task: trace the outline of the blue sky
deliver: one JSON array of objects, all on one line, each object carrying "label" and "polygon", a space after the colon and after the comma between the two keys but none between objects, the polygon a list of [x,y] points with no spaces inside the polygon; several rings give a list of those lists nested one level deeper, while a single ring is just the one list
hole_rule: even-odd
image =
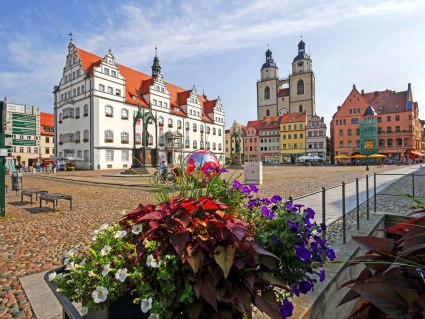
[{"label": "blue sky", "polygon": [[53,112],[53,98],[52,89],[60,80],[69,41],[69,32],[73,32],[75,45],[103,57],[110,47],[119,63],[149,74],[156,45],[165,80],[188,89],[195,85],[200,93],[204,89],[208,98],[221,97],[226,113],[226,128],[236,119],[243,124],[256,118],[256,82],[260,75],[260,68],[265,59],[264,54],[269,44],[282,76],[289,73],[301,34],[306,44],[306,51],[312,57],[316,80],[316,112],[329,122],[338,105],[342,104],[354,84],[367,92],[388,89],[397,91],[406,90],[408,82],[412,83],[414,100],[419,102],[421,118],[425,119],[425,30],[425,0],[401,1],[327,1],[321,0],[281,1],[258,0],[216,1],[210,0],[162,1],[55,1],[1,1],[0,8],[2,15],[0,22],[0,97],[8,96],[10,102],[41,106],[42,111]]}]

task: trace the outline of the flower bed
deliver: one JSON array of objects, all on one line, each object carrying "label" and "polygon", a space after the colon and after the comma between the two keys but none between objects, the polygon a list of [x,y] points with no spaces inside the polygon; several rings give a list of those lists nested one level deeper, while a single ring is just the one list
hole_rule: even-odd
[{"label": "flower bed", "polygon": [[141,313],[149,313],[149,319],[170,318],[242,318],[244,314],[251,314],[253,305],[272,318],[287,318],[292,315],[293,305],[288,298],[312,291],[316,283],[325,279],[325,273],[322,267],[327,259],[335,260],[335,253],[322,241],[321,234],[325,227],[314,222],[314,211],[301,205],[293,205],[276,195],[271,198],[256,198],[257,187],[253,185],[243,185],[236,180],[232,182],[223,180],[220,175],[222,168],[202,166],[202,180],[188,174],[180,174],[180,195],[172,196],[166,192],[159,193],[160,204],[141,204],[124,216],[120,222],[112,226],[103,225],[95,232],[92,244],[84,252],[68,254],[66,261],[67,272],[60,278],[51,275],[60,288],[60,292],[73,301],[82,301],[85,310],[98,310],[129,293],[134,303],[139,304]]}]

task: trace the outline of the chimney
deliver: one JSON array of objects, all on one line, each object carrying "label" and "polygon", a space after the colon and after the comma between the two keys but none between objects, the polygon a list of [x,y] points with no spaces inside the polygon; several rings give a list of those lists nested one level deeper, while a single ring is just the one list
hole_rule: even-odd
[{"label": "chimney", "polygon": [[356,89],[356,85],[354,83],[353,85],[353,89]]},{"label": "chimney", "polygon": [[324,122],[324,117],[321,117],[321,121]]},{"label": "chimney", "polygon": [[337,110],[339,110],[341,107],[342,106],[337,106]]},{"label": "chimney", "polygon": [[379,92],[377,91],[374,92],[374,97],[378,97],[379,96]]},{"label": "chimney", "polygon": [[362,88],[361,92],[361,95],[364,96],[364,90]]}]

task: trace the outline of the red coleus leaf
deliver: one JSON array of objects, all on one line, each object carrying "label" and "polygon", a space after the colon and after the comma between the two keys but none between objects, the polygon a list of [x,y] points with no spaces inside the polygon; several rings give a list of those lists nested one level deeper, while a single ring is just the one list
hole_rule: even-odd
[{"label": "red coleus leaf", "polygon": [[186,210],[191,213],[193,213],[197,211],[198,210],[198,206],[197,206],[195,201],[191,198],[187,198],[181,201],[181,206]]},{"label": "red coleus leaf", "polygon": [[425,216],[421,217],[415,218],[413,218],[401,223],[399,223],[384,230],[388,233],[400,235],[402,236],[408,233],[414,228],[416,227],[415,224],[423,220],[425,220]]},{"label": "red coleus leaf", "polygon": [[159,211],[157,210],[152,212],[151,212],[145,215],[138,219],[138,221],[147,220],[159,220],[163,218],[165,214],[163,211]]},{"label": "red coleus leaf", "polygon": [[367,250],[371,250],[378,253],[382,253],[386,254],[390,253],[394,246],[394,240],[386,238],[382,238],[370,236],[352,236],[353,239],[357,244],[360,248]]},{"label": "red coleus leaf", "polygon": [[182,258],[187,241],[188,243],[189,237],[189,233],[187,232],[184,232],[180,233],[169,234],[170,241],[172,245],[176,251],[178,255]]},{"label": "red coleus leaf", "polygon": [[188,212],[183,212],[185,213],[180,213],[177,215],[173,216],[173,220],[174,220],[179,223],[179,224],[183,226],[183,228],[187,228],[188,227],[190,223],[190,219],[187,213]]},{"label": "red coleus leaf", "polygon": [[206,211],[227,210],[228,208],[228,206],[222,203],[216,202],[212,199],[214,198],[206,197],[201,197],[199,200],[199,204],[202,209]]},{"label": "red coleus leaf", "polygon": [[260,243],[256,242],[252,242],[251,245],[252,248],[260,255],[270,256],[278,260],[280,260],[277,256],[270,252],[264,249],[262,245]]}]

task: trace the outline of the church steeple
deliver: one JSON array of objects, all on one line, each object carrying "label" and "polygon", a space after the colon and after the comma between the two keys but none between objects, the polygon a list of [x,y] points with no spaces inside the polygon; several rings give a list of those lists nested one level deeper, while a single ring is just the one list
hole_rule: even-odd
[{"label": "church steeple", "polygon": [[152,70],[152,75],[153,77],[161,74],[161,67],[159,63],[159,60],[157,56],[157,47],[155,47],[155,57],[153,61]]},{"label": "church steeple", "polygon": [[298,53],[299,55],[305,53],[305,43],[301,38],[301,40],[298,45]]},{"label": "church steeple", "polygon": [[262,71],[265,68],[273,67],[277,67],[277,66],[274,61],[272,57],[272,52],[268,47],[268,49],[265,54],[266,56],[266,61],[262,66]]}]

